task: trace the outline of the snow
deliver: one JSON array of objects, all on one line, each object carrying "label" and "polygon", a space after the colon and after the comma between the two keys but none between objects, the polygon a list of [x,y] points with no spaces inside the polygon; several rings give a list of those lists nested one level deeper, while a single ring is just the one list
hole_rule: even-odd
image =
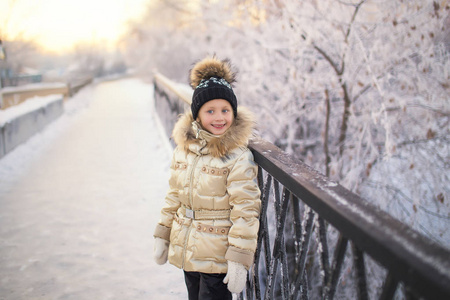
[{"label": "snow", "polygon": [[8,108],[4,110],[0,110],[0,127],[9,121],[27,113],[35,110],[41,107],[45,107],[46,105],[51,103],[62,99],[63,95],[47,95],[49,96],[38,97],[34,97],[27,100],[17,105]]},{"label": "snow", "polygon": [[153,98],[153,87],[136,79],[127,79],[93,85],[82,90],[65,104],[65,112],[63,116],[0,160],[0,299],[186,299],[187,295],[182,271],[170,265],[160,266],[153,262],[153,233],[168,185],[168,172],[171,153],[165,136],[158,129],[152,104]]}]

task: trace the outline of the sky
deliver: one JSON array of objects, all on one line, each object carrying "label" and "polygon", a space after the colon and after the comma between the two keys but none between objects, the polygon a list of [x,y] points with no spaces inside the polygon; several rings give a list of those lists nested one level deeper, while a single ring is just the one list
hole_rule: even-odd
[{"label": "sky", "polygon": [[0,35],[15,38],[22,36],[35,41],[45,49],[54,52],[62,52],[71,48],[76,44],[84,42],[95,42],[110,46],[113,46],[120,36],[124,34],[128,20],[139,17],[144,13],[148,0],[0,0]]}]

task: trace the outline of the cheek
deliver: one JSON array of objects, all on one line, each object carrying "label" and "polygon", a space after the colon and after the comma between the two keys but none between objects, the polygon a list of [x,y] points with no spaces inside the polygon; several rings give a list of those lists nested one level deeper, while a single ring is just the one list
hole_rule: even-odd
[{"label": "cheek", "polygon": [[208,116],[206,115],[202,115],[204,116],[199,116],[197,119],[197,121],[200,125],[205,126],[203,125],[208,124],[209,120]]}]

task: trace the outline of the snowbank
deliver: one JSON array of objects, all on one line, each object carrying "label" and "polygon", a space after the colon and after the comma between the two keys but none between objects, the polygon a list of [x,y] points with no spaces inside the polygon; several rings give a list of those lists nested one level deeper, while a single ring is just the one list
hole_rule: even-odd
[{"label": "snowbank", "polygon": [[34,97],[20,104],[5,110],[0,110],[0,158],[41,130],[48,124],[62,115],[64,110],[63,103],[63,95],[51,95],[43,97]]}]

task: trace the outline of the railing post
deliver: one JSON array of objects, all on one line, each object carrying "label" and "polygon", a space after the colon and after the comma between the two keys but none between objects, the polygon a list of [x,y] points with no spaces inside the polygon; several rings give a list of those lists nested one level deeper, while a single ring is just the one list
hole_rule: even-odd
[{"label": "railing post", "polygon": [[353,243],[352,244],[352,248],[355,268],[356,274],[356,279],[357,291],[358,299],[363,300],[368,300],[366,277],[365,267],[364,256],[363,252]]}]

